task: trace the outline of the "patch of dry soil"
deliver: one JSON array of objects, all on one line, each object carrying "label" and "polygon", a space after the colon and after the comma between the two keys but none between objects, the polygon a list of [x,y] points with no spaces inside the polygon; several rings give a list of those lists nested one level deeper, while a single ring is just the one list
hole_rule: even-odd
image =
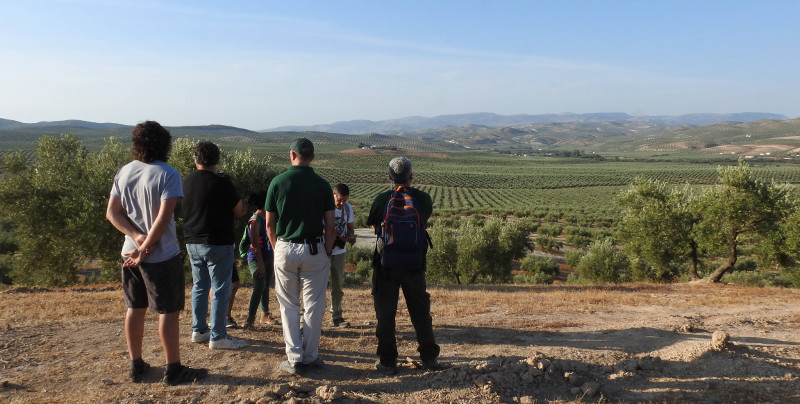
[{"label": "patch of dry soil", "polygon": [[[398,311],[398,333],[401,358],[401,373],[387,377],[374,371],[375,354],[374,317],[368,286],[345,290],[345,314],[353,327],[346,329],[329,327],[327,313],[320,352],[326,366],[297,376],[279,372],[278,365],[285,357],[280,328],[261,324],[253,329],[232,329],[230,333],[251,343],[239,351],[212,351],[204,344],[190,343],[191,317],[187,309],[181,316],[181,351],[183,364],[210,369],[210,376],[194,384],[171,387],[159,383],[164,369],[155,316],[148,314],[143,357],[153,366],[143,384],[129,382],[123,322],[122,294],[117,285],[78,289],[14,289],[0,293],[0,403],[54,402],[59,403],[105,402],[126,403],[285,403],[532,403],[536,402],[773,403],[800,402],[800,292],[791,290],[759,290],[721,285],[657,285],[610,287],[564,286],[431,288],[435,332],[442,349],[441,360],[452,365],[450,369],[433,373],[418,368],[415,338],[406,310]],[[243,287],[237,295],[235,317],[242,320],[251,289]],[[278,314],[273,294],[272,313]],[[697,304],[698,294],[705,304]]]}]

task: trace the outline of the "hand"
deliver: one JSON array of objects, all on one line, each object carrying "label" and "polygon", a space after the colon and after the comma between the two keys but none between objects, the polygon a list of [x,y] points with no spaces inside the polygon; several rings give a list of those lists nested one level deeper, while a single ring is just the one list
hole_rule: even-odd
[{"label": "hand", "polygon": [[128,257],[123,264],[123,267],[136,267],[140,265],[143,261],[148,253],[147,249],[146,251],[141,251],[138,248],[123,254],[123,255]]},{"label": "hand", "polygon": [[265,276],[265,269],[263,263],[258,263],[257,271],[255,272],[255,276],[260,278]]}]

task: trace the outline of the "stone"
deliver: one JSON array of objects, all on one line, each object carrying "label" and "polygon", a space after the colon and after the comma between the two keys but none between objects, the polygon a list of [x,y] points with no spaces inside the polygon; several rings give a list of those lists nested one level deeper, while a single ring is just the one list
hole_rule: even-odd
[{"label": "stone", "polygon": [[729,334],[723,331],[716,331],[712,334],[711,349],[717,351],[721,351],[726,350],[729,346],[730,342],[730,338]]},{"label": "stone", "polygon": [[274,385],[271,388],[271,392],[277,396],[282,397],[288,393],[292,390],[289,384],[283,383],[284,384]]},{"label": "stone", "polygon": [[340,399],[344,396],[344,393],[340,390],[338,386],[333,386],[325,385],[318,387],[315,391],[315,395],[324,401],[332,401]]}]

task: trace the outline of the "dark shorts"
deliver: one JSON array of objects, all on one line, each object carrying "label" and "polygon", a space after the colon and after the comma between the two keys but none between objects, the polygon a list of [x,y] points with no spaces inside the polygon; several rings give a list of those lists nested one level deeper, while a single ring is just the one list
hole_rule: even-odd
[{"label": "dark shorts", "polygon": [[143,263],[138,267],[122,267],[122,279],[125,307],[130,308],[145,308],[149,306],[152,312],[164,314],[180,311],[184,309],[185,299],[185,284],[182,261],[179,254],[172,258],[158,263]]}]

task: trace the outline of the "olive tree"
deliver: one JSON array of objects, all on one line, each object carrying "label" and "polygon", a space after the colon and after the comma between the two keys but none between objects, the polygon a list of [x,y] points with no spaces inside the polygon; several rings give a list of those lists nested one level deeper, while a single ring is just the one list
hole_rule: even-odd
[{"label": "olive tree", "polygon": [[741,159],[737,167],[719,167],[719,183],[699,198],[697,208],[700,219],[696,227],[696,236],[699,247],[712,256],[722,257],[724,261],[703,280],[707,282],[717,282],[735,265],[739,255],[738,248],[743,236],[754,242],[770,239],[781,230],[781,223],[789,216],[791,206],[786,185],[779,185],[772,181],[765,181],[756,177],[748,165]]},{"label": "olive tree", "polygon": [[666,184],[655,181],[637,180],[617,201],[625,208],[619,231],[619,235],[626,249],[636,261],[633,267],[646,266],[654,269],[656,275],[662,274],[665,279],[681,260],[688,260],[690,276],[694,279],[700,278],[697,269],[701,259],[709,262],[719,259],[723,260],[702,280],[706,282],[719,282],[723,275],[734,267],[739,256],[740,243],[745,241],[758,246],[763,259],[781,245],[781,234],[782,224],[790,214],[792,205],[789,199],[787,186],[759,179],[744,161],[740,160],[738,166],[722,167],[718,169],[719,183],[695,195],[687,188],[680,190],[667,190]]},{"label": "olive tree", "polygon": [[74,283],[79,265],[88,258],[102,257],[109,260],[113,255],[110,248],[111,232],[105,219],[105,209],[111,181],[125,155],[125,150],[117,141],[108,140],[101,154],[91,154],[72,134],[59,137],[44,136],[39,139],[32,164],[22,153],[11,154],[3,162],[3,180],[0,184],[0,209],[3,217],[11,219],[16,224],[19,247],[19,257],[11,274],[13,282],[26,284],[63,285]]},{"label": "olive tree", "polygon": [[431,232],[434,249],[428,253],[428,270],[432,279],[450,280],[456,284],[472,284],[477,282],[496,283],[509,281],[511,274],[511,261],[524,257],[526,250],[532,246],[528,239],[529,231],[525,224],[519,221],[511,222],[493,216],[485,220],[482,226],[472,221],[465,221],[456,229],[436,225]]},{"label": "olive tree", "polygon": [[668,281],[679,274],[681,266],[688,260],[690,277],[695,280],[700,278],[697,271],[698,259],[697,243],[694,238],[693,229],[698,220],[692,209],[692,202],[695,200],[690,188],[670,189],[665,182],[637,177],[632,185],[618,196],[616,203],[623,208],[622,217],[617,229],[617,235],[625,247],[626,251],[633,261],[634,268],[642,268],[635,271],[634,277],[639,280]]}]

